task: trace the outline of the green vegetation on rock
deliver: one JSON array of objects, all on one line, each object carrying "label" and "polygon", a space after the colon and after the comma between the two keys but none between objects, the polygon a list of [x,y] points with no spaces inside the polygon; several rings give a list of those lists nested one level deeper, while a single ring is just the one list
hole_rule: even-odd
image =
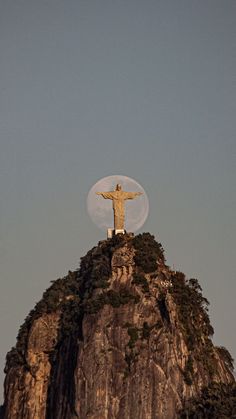
[{"label": "green vegetation on rock", "polygon": [[137,360],[138,354],[136,350],[135,349],[135,344],[139,338],[139,330],[137,327],[127,324],[127,332],[129,336],[129,341],[126,347],[125,360],[127,364],[127,368],[125,370],[124,375],[125,379],[129,374],[131,372],[131,368],[132,364]]},{"label": "green vegetation on rock", "polygon": [[[177,308],[177,311],[184,338],[189,352],[193,354],[195,359],[201,363],[209,375],[213,378],[216,371],[216,360],[214,354],[214,347],[210,338],[213,335],[214,331],[210,323],[210,320],[208,314],[208,307],[209,303],[207,299],[202,296],[202,290],[196,278],[194,279],[187,280],[182,272],[177,272],[172,278],[172,285],[169,290],[173,298]],[[187,369],[184,372],[185,380],[190,386],[192,379],[192,375],[190,372],[190,366],[189,362],[185,365]]]},{"label": "green vegetation on rock", "polygon": [[94,314],[98,312],[101,309],[107,304],[110,305],[115,308],[119,307],[132,301],[135,303],[139,303],[140,297],[137,295],[131,294],[128,289],[124,287],[124,288],[119,290],[119,292],[118,292],[111,290],[102,293],[96,296],[89,299],[84,300],[83,307],[85,313]]},{"label": "green vegetation on rock", "polygon": [[222,347],[215,347],[221,359],[223,359],[228,368],[232,371],[234,370],[234,360],[229,352],[226,348],[221,346]]},{"label": "green vegetation on rock", "polygon": [[189,355],[186,363],[185,368],[183,373],[185,382],[187,385],[191,385],[193,382],[192,380],[194,371],[193,368],[193,360],[191,356]]},{"label": "green vegetation on rock", "polygon": [[210,323],[208,313],[208,307],[209,303],[207,299],[202,296],[202,290],[196,278],[194,279],[186,280],[185,275],[178,271],[175,276],[172,277],[172,285],[169,290],[177,307],[179,319],[181,323],[186,343],[189,350],[193,350],[197,344],[202,341],[202,337],[207,338],[213,335],[214,331]]},{"label": "green vegetation on rock", "polygon": [[236,418],[236,383],[229,384],[217,383],[212,383],[210,386],[206,387],[202,390],[201,394],[198,398],[194,398],[189,400],[185,403],[185,407],[179,413],[179,419],[223,419]]},{"label": "green vegetation on rock", "polygon": [[157,260],[160,259],[163,263],[165,260],[164,251],[160,243],[155,240],[154,236],[149,233],[145,233],[135,236],[132,243],[136,251],[134,259],[136,265],[141,271],[145,273],[149,273],[154,272],[157,268]]},{"label": "green vegetation on rock", "polygon": [[132,284],[141,286],[142,289],[144,293],[149,293],[149,287],[148,282],[147,280],[143,274],[135,273],[133,276]]}]

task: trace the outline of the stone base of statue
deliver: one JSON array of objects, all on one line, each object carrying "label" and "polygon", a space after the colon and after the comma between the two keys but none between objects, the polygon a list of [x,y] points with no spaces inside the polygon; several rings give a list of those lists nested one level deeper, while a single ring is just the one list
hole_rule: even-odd
[{"label": "stone base of statue", "polygon": [[108,228],[107,231],[107,237],[108,239],[114,237],[114,235],[121,234],[125,234],[125,230],[123,229],[116,229]]}]

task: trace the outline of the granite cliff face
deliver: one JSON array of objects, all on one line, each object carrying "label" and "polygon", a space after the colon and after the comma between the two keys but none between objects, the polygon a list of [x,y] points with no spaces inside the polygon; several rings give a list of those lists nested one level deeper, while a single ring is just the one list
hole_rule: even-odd
[{"label": "granite cliff face", "polygon": [[162,248],[149,233],[134,237],[126,235],[101,242],[82,259],[80,269],[54,282],[27,318],[19,333],[16,346],[7,355],[5,387],[5,401],[2,413],[3,419],[70,419],[75,418],[86,419],[172,419],[185,416],[184,410],[189,401],[200,397],[202,389],[218,383],[231,386],[234,381],[232,373],[232,359],[226,349],[214,347],[210,338],[213,332],[207,313],[208,302],[202,295],[198,282],[194,279],[188,281],[182,273],[173,271],[166,265]]}]

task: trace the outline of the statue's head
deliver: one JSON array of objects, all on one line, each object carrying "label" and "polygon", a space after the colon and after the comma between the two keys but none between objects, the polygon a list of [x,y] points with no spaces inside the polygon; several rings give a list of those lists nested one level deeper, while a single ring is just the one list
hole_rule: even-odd
[{"label": "statue's head", "polygon": [[122,187],[121,184],[117,184],[116,186],[116,190],[119,191],[123,188]]}]

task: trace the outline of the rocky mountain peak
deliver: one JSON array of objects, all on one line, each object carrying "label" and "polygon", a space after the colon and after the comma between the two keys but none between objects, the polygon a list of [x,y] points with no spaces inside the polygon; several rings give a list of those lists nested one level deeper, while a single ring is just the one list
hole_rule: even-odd
[{"label": "rocky mountain peak", "polygon": [[19,332],[16,346],[7,354],[5,388],[5,400],[1,416],[6,419],[61,418],[65,419],[78,418],[103,419],[107,418],[148,419],[169,419],[181,417],[214,417],[199,414],[204,409],[203,394],[223,394],[232,399],[234,393],[233,360],[225,348],[218,348],[213,345],[211,338],[213,331],[207,312],[208,302],[202,295],[201,287],[196,279],[186,279],[183,273],[173,271],[166,265],[163,248],[148,232],[138,236],[122,235],[101,242],[83,257],[79,269],[54,282],[27,317]]}]

